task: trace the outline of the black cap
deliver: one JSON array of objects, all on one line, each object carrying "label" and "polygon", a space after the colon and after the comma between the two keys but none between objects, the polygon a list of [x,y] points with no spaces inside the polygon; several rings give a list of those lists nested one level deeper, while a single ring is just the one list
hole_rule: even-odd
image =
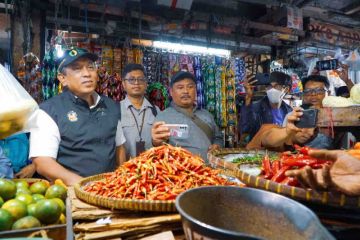
[{"label": "black cap", "polygon": [[271,73],[270,72],[269,82],[275,82],[281,85],[290,86],[291,86],[291,77],[288,75],[282,72],[275,71]]},{"label": "black cap", "polygon": [[189,72],[184,71],[181,71],[177,72],[171,79],[170,86],[171,88],[174,84],[175,83],[182,80],[187,78],[193,80],[196,84],[196,81],[194,75]]},{"label": "black cap", "polygon": [[59,72],[63,70],[62,69],[72,63],[78,59],[82,57],[87,58],[95,62],[98,58],[99,57],[95,54],[89,52],[85,49],[79,48],[73,48],[66,50],[64,53],[64,55],[60,61],[58,69]]}]

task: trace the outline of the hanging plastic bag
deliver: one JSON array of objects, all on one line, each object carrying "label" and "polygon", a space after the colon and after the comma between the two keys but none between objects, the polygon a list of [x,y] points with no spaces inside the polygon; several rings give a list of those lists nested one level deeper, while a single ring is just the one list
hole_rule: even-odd
[{"label": "hanging plastic bag", "polygon": [[39,107],[35,101],[26,91],[9,71],[3,67],[0,63],[0,130],[0,139],[5,138],[13,134],[24,130],[24,126],[28,123],[29,116]]}]

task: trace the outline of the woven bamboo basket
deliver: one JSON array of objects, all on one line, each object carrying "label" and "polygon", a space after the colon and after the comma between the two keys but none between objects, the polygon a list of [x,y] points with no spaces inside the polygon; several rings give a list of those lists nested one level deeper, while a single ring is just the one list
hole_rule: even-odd
[{"label": "woven bamboo basket", "polygon": [[[256,176],[251,175],[239,169],[239,165],[224,160],[223,156],[228,154],[245,153],[246,150],[239,148],[234,148],[230,149],[225,149],[215,150],[208,153],[208,158],[211,165],[224,170],[223,174],[228,174],[231,176],[235,176],[249,187],[261,189],[273,192],[301,201],[314,203],[344,208],[355,208],[360,209],[360,197],[353,197],[347,196],[343,194],[335,192],[317,192],[310,189],[305,189],[303,188],[290,186],[282,184]],[[248,151],[248,153],[253,153],[252,151]],[[257,152],[260,154],[262,152]]]},{"label": "woven bamboo basket", "polygon": [[102,207],[113,209],[119,209],[139,211],[167,212],[176,212],[175,204],[175,200],[147,200],[127,199],[109,198],[96,195],[97,194],[87,192],[83,190],[83,187],[91,182],[101,180],[105,178],[107,174],[101,174],[88,177],[83,179],[78,183],[74,187],[76,197],[90,204]]}]

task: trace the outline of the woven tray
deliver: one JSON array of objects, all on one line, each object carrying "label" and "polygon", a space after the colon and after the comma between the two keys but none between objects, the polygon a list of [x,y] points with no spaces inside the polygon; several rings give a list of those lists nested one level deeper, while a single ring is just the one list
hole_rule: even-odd
[{"label": "woven tray", "polygon": [[96,195],[94,193],[90,193],[83,190],[83,186],[93,181],[101,180],[105,178],[106,174],[101,174],[82,179],[81,181],[74,186],[75,193],[76,197],[90,204],[107,208],[114,209],[120,209],[140,211],[166,212],[176,212],[175,204],[175,200],[145,200],[127,199],[109,198]]},{"label": "woven tray", "polygon": [[[248,186],[273,192],[295,199],[307,202],[311,202],[319,204],[332,206],[346,208],[360,208],[360,197],[350,197],[340,193],[332,192],[316,192],[310,189],[306,189],[297,187],[294,187],[282,184],[256,176],[251,175],[240,170],[238,165],[224,160],[222,156],[229,154],[244,153],[247,151],[239,148],[233,148],[231,149],[224,149],[212,151],[208,153],[208,157],[209,161],[212,166],[217,168],[224,169],[224,174],[229,173],[230,176],[235,176]],[[253,151],[248,151],[248,153],[253,153]]]}]

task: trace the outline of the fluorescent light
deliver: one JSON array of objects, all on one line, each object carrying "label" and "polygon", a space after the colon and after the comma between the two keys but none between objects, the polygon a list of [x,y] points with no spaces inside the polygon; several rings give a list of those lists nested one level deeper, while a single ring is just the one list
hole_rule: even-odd
[{"label": "fluorescent light", "polygon": [[193,53],[197,53],[210,55],[214,55],[226,57],[230,57],[231,52],[230,51],[230,50],[214,48],[209,48],[200,46],[184,44],[175,43],[159,41],[154,41],[153,43],[153,47],[157,48],[166,49],[170,51],[172,51],[176,53],[182,52]]},{"label": "fluorescent light", "polygon": [[56,52],[57,57],[59,58],[63,57],[64,53],[64,52],[61,45],[60,44],[56,44],[55,46]]}]

